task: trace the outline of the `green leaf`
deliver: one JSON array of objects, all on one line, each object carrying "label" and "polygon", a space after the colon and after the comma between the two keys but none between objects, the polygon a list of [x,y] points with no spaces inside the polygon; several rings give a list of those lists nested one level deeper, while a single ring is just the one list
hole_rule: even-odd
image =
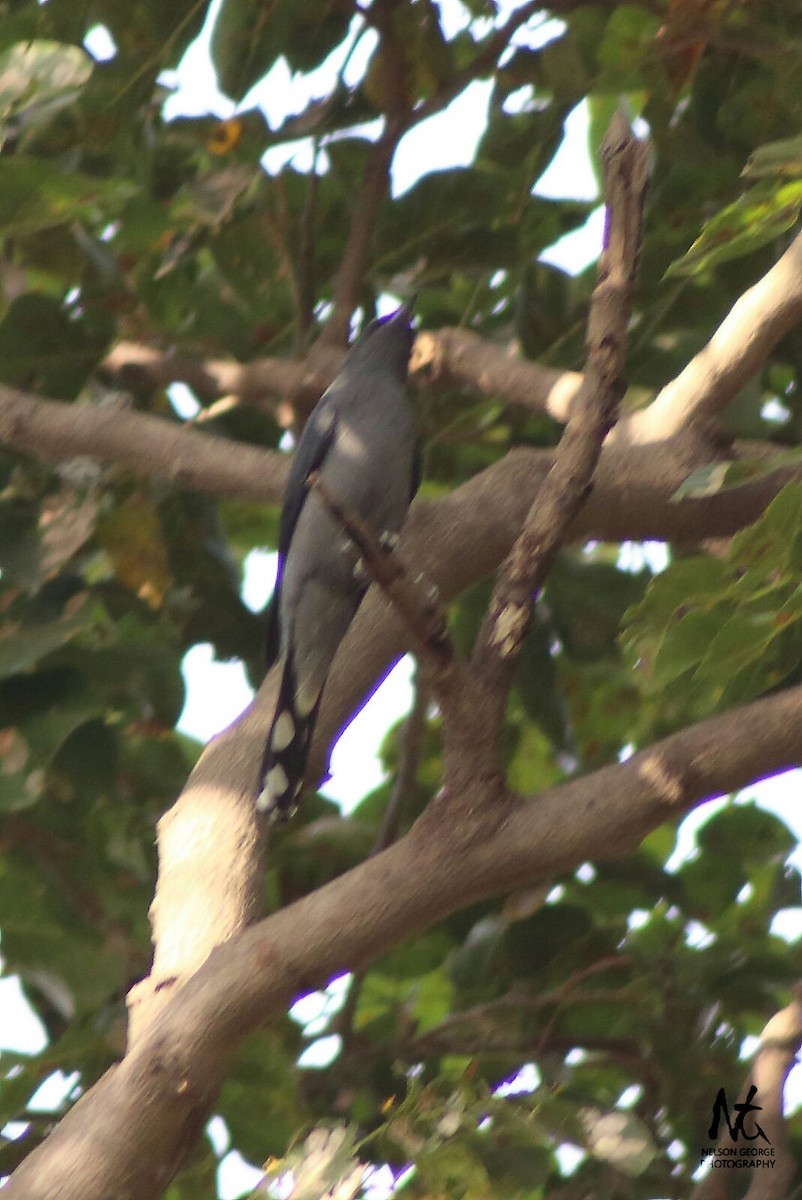
[{"label": "green leaf", "polygon": [[20,235],[47,229],[75,220],[111,220],[138,190],[137,185],[124,179],[94,177],[74,171],[66,172],[50,161],[19,155],[4,159],[0,172],[0,233],[4,235]]},{"label": "green leaf", "polygon": [[234,1145],[250,1160],[261,1164],[266,1158],[283,1154],[303,1120],[298,1093],[299,1074],[295,1065],[302,1042],[299,1031],[293,1023],[286,1019],[274,1028],[261,1031],[245,1040],[239,1047],[219,1100],[219,1110],[229,1128]]},{"label": "green leaf", "polygon": [[89,627],[93,614],[93,608],[86,594],[78,594],[68,603],[59,618],[37,622],[27,622],[24,626],[10,620],[0,624],[0,679],[21,673],[73,639],[81,631]]},{"label": "green leaf", "polygon": [[7,857],[0,867],[0,926],[3,930],[3,950],[8,969],[19,973],[25,981],[32,981],[48,995],[52,1004],[67,1016],[77,1007],[84,1013],[119,995],[125,980],[125,955],[105,942],[99,931],[77,921],[70,905],[68,915],[63,912],[64,898],[56,887],[44,883],[33,869]]},{"label": "green leaf", "polygon": [[60,109],[74,101],[79,91],[92,73],[93,61],[81,47],[44,40],[16,43],[0,53],[0,120],[5,123],[12,119],[18,120],[24,130],[40,125],[55,116]]},{"label": "green leaf", "polygon": [[593,920],[586,909],[577,905],[559,903],[542,907],[529,918],[511,923],[504,937],[504,954],[509,963],[512,974],[518,978],[538,976],[551,961],[564,953],[582,955],[582,944],[593,932]]},{"label": "green leaf", "polygon": [[56,299],[43,295],[27,293],[14,300],[0,323],[0,379],[12,384],[44,393],[53,398],[73,399],[83,386],[91,369],[95,367],[107,346],[111,331],[107,314],[88,313],[71,315]]},{"label": "green leaf", "polygon": [[698,499],[743,486],[769,476],[781,469],[798,467],[802,461],[802,450],[788,450],[758,458],[740,458],[733,461],[721,461],[707,464],[693,471],[671,497],[672,503],[684,499]]},{"label": "green leaf", "polygon": [[752,152],[742,172],[745,177],[752,179],[767,177],[774,178],[796,179],[802,176],[802,137],[794,137],[770,143],[759,147]]},{"label": "green leaf", "polygon": [[285,55],[292,70],[309,70],[318,65],[347,33],[350,11],[335,0],[326,0],[267,8],[257,0],[224,0],[213,29],[210,49],[221,89],[235,100],[241,100],[253,85],[265,75],[279,56]]},{"label": "green leaf", "polygon": [[672,263],[666,272],[666,278],[701,275],[722,263],[750,254],[787,231],[797,221],[802,203],[802,179],[778,185],[773,181],[765,181],[752,188],[706,223],[701,234],[684,256]]},{"label": "green leaf", "polygon": [[701,826],[695,837],[701,853],[736,858],[742,862],[764,861],[783,862],[795,847],[796,841],[787,824],[775,815],[752,804],[731,804],[716,813]]}]

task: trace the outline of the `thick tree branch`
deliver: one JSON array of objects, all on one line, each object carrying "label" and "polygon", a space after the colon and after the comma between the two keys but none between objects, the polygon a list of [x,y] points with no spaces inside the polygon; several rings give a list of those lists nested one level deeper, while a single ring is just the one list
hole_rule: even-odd
[{"label": "thick tree branch", "polygon": [[[44,400],[12,388],[0,387],[0,443],[13,451],[50,462],[84,456],[130,467],[146,475],[169,479],[204,492],[279,503],[290,462],[288,456],[188,429],[168,420],[115,405],[84,406]],[[727,537],[757,518],[785,482],[801,475],[788,467],[753,484],[700,499],[670,500],[691,471],[722,452],[682,437],[639,447],[609,445],[603,450],[592,493],[570,532],[572,538],[587,536],[602,540],[651,539],[693,542],[706,537]],[[511,452],[440,501],[417,501],[412,510],[412,526],[420,532],[403,545],[403,555],[439,587],[446,601],[470,583],[493,572],[509,549],[554,461],[554,451],[522,448]],[[736,455],[752,459],[776,453],[764,443],[735,443]]]},{"label": "thick tree branch", "polygon": [[[175,382],[186,382],[200,399],[209,402],[228,396],[258,407],[275,408],[275,397],[283,397],[307,412],[336,376],[346,352],[338,346],[316,343],[304,360],[264,357],[242,365],[232,360],[203,359],[148,347],[140,343],[119,342],[102,362],[102,373],[117,386],[134,390],[166,387]],[[546,412],[556,420],[565,423],[582,383],[582,374],[543,366],[522,358],[466,329],[446,327],[435,331],[421,331],[415,340],[410,367],[413,382],[422,386],[462,386],[530,410]]]},{"label": "thick tree branch", "polygon": [[228,496],[245,497],[276,504],[281,500],[289,464],[287,456],[193,430],[167,420],[114,403],[96,405],[72,404],[44,400],[0,384],[0,445],[37,459],[60,460],[84,456],[129,467],[148,475],[160,476],[186,488]]},{"label": "thick tree branch", "polygon": [[[756,519],[786,481],[802,478],[802,471],[785,469],[749,485],[696,500],[671,501],[678,487],[699,462],[697,444],[674,438],[669,443],[633,448],[607,445],[602,453],[591,495],[569,530],[569,540],[621,541],[625,539],[694,542],[709,536],[728,537]],[[441,500],[414,503],[403,532],[399,552],[438,587],[445,604],[470,584],[493,573],[509,551],[553,462],[553,453],[518,448]],[[309,779],[324,774],[327,750],[353,714],[407,647],[407,637],[399,617],[375,589],[371,589],[338,656],[329,679],[312,752]],[[740,448],[747,458],[766,448],[763,444],[742,443]],[[266,736],[266,714],[261,735]]]},{"label": "thick tree branch", "polygon": [[631,418],[626,430],[616,431],[616,436],[624,436],[639,442],[670,437],[682,429],[690,429],[715,417],[759,371],[773,348],[802,318],[802,236],[801,232],[769,272],[738,299],[707,345],[672,382],[665,387],[647,409]]},{"label": "thick tree branch", "polygon": [[756,1087],[761,1106],[760,1122],[773,1146],[777,1165],[771,1173],[768,1188],[765,1180],[753,1181],[744,1200],[784,1200],[797,1173],[797,1168],[788,1137],[783,1104],[785,1085],[791,1069],[795,1066],[802,1041],[802,985],[797,984],[791,1003],[771,1018],[762,1031],[759,1046],[752,1060],[751,1081]]},{"label": "thick tree branch", "polygon": [[[650,829],[715,795],[743,787],[802,762],[802,688],[795,688],[701,723],[633,756],[627,763],[608,767],[516,805],[494,829],[454,827],[439,797],[409,833],[389,849],[218,947],[187,984],[173,993],[156,1022],[147,1027],[124,1060],[101,1080],[17,1170],[7,1186],[7,1200],[106,1200],[151,1200],[159,1195],[198,1138],[238,1041],[303,991],[323,984],[335,974],[366,964],[392,946],[473,902],[555,877],[591,857],[617,857],[635,847]],[[241,761],[225,785],[234,804],[253,764]]]},{"label": "thick tree branch", "polygon": [[566,423],[584,381],[581,373],[547,367],[525,360],[468,330],[459,328],[443,328],[436,331],[422,330],[417,336],[413,349],[410,367],[413,380],[420,386],[461,386],[529,410],[543,411],[560,423]]}]

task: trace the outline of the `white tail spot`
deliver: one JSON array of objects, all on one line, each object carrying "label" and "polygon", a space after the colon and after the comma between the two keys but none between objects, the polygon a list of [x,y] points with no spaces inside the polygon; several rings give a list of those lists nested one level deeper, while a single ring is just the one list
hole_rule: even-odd
[{"label": "white tail spot", "polygon": [[271,745],[273,750],[278,753],[287,748],[290,744],[295,736],[295,725],[291,715],[288,711],[283,711],[275,723],[271,739]]},{"label": "white tail spot", "polygon": [[277,764],[271,768],[266,777],[265,782],[265,789],[270,799],[278,799],[286,793],[288,786],[288,778],[286,772],[281,766]]}]

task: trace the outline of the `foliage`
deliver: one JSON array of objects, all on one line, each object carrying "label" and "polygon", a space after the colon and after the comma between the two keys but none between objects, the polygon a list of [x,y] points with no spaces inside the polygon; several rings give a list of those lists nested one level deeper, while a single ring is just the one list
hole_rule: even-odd
[{"label": "foliage", "polygon": [[[687,1194],[716,1090],[741,1088],[740,1048],[788,998],[800,954],[771,931],[778,911],[801,903],[789,829],[753,804],[729,803],[703,825],[694,857],[669,870],[675,830],[660,828],[633,854],[569,875],[551,889],[473,908],[383,957],[355,980],[346,1007],[323,1022],[342,1042],[330,1066],[299,1069],[297,1058],[322,1032],[288,1019],[243,1046],[218,1105],[237,1149],[257,1164],[273,1155],[272,1178],[297,1169],[295,1197],[320,1194],[309,1187],[362,1188],[361,1164],[389,1164],[409,1196],[565,1198],[602,1194],[634,1200]],[[59,1114],[28,1110],[37,1085],[58,1067],[89,1087],[123,1050],[124,995],[148,967],[155,820],[171,804],[200,748],[175,730],[183,704],[182,655],[200,640],[245,663],[255,684],[261,669],[261,624],[239,597],[244,556],[276,538],[276,516],[78,459],[49,467],[4,452],[0,461],[0,810],[0,925],[5,972],[17,975],[49,1038],[42,1054],[0,1056],[2,1118],[30,1121],[27,1149]],[[4,136],[0,194],[0,381],[73,405],[117,405],[100,366],[110,346],[124,337],[201,356],[291,355],[311,343],[333,291],[375,118],[387,109],[386,66],[376,48],[354,84],[342,70],[327,95],[273,128],[255,107],[230,118],[163,118],[164,70],[175,67],[200,29],[204,5],[140,0],[83,5],[7,0],[0,25],[0,114]],[[593,156],[617,104],[649,123],[655,162],[628,372],[635,404],[683,368],[739,294],[775,261],[802,202],[799,67],[802,7],[796,0],[706,6],[704,29],[689,37],[684,4],[570,4],[548,40],[523,31],[490,79],[488,122],[471,165],[431,170],[378,213],[363,304],[414,279],[424,328],[462,325],[556,367],[579,369],[593,269],[572,278],[536,258],[584,220],[592,205],[531,195],[559,145],[567,113],[586,100]],[[525,793],[609,762],[673,728],[801,677],[800,487],[792,484],[722,555],[672,546],[663,574],[623,569],[616,546],[568,548],[553,572],[513,690],[506,729],[511,781]],[[348,38],[374,36],[341,0],[278,4],[225,0],[210,48],[223,88],[238,101],[282,58],[294,72],[311,73]],[[428,442],[425,492],[441,496],[518,444],[554,445],[559,432],[550,421],[445,388],[419,402]],[[377,838],[392,785],[385,783],[344,821],[320,798],[277,838],[265,889],[272,908],[308,892],[364,858]],[[423,102],[467,84],[466,70],[491,39],[494,4],[466,2],[461,31],[445,34],[431,0],[398,0],[392,15],[405,54],[407,99]],[[730,432],[792,446],[800,425],[798,333],[789,333],[728,415]],[[275,449],[283,430],[266,409],[211,414],[214,432]],[[409,824],[437,788],[440,763],[436,715],[428,716]],[[167,1194],[174,1200],[213,1196],[215,1159],[208,1145]],[[259,156],[301,136],[315,140],[317,174],[293,161],[267,173]],[[457,639],[470,645],[488,592],[483,583],[460,596],[451,614]],[[163,389],[138,386],[124,402],[179,422]],[[116,53],[97,62],[81,47],[96,22],[108,29]],[[745,482],[721,463],[691,484],[704,493]],[[568,1177],[556,1151],[567,1142],[582,1150],[580,1166]],[[20,1143],[0,1143],[0,1171],[17,1163]],[[399,765],[398,729],[383,748],[389,773]],[[527,1088],[498,1091],[531,1062]]]}]

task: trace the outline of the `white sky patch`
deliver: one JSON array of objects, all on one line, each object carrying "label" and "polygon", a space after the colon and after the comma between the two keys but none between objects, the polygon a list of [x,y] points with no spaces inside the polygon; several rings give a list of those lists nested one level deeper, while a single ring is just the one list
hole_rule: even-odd
[{"label": "white sky patch", "polygon": [[762,405],[761,414],[764,420],[780,423],[785,423],[791,418],[791,410],[775,396]]},{"label": "white sky patch", "polygon": [[258,613],[263,611],[271,596],[275,585],[278,563],[278,554],[274,551],[256,549],[249,552],[244,562],[241,595],[244,604],[253,612]]},{"label": "white sky patch", "polygon": [[192,389],[186,384],[179,381],[171,384],[167,389],[168,397],[173,408],[177,415],[184,420],[190,420],[196,417],[200,412],[202,407]]},{"label": "white sky patch", "polygon": [[317,154],[311,137],[281,143],[271,147],[262,155],[261,163],[265,171],[271,176],[279,174],[286,166],[291,166],[299,173],[310,173],[314,170],[318,175],[327,173],[330,166],[330,161],[325,149],[318,149]]},{"label": "white sky patch", "polygon": [[497,1087],[494,1094],[501,1097],[523,1094],[531,1094],[541,1085],[542,1075],[534,1063],[526,1063],[521,1068],[510,1080],[504,1082]]},{"label": "white sky patch", "polygon": [[233,116],[236,105],[218,89],[216,73],[212,63],[209,50],[212,31],[223,0],[212,0],[202,28],[197,38],[190,44],[176,69],[162,72],[158,79],[163,86],[175,89],[173,95],[168,98],[163,109],[163,118],[168,121],[180,116],[192,117],[212,114],[224,119]]},{"label": "white sky patch", "polygon": [[182,667],[186,688],[185,705],[177,725],[178,731],[203,742],[218,734],[239,716],[252,699],[253,691],[248,683],[243,664],[239,661],[223,663],[215,660],[213,647],[208,643],[199,643],[191,648],[184,657]]},{"label": "white sky patch", "polygon": [[381,784],[385,777],[378,755],[379,748],[388,728],[409,711],[413,696],[412,681],[415,662],[408,656],[401,660],[385,679],[366,705],[346,729],[334,748],[331,760],[331,778],[321,789],[322,794],[341,804],[344,812],[348,813],[362,798]]},{"label": "white sky patch", "polygon": [[47,1039],[44,1026],[28,1004],[17,976],[4,976],[0,981],[0,1011],[4,1015],[0,1026],[0,1050],[7,1049],[29,1054],[38,1054],[47,1046]]},{"label": "white sky patch", "polygon": [[[220,1200],[237,1200],[257,1188],[264,1176],[264,1172],[247,1162],[238,1151],[232,1150],[221,1159],[217,1172],[217,1189]],[[266,1125],[269,1118],[267,1111],[265,1117]]]},{"label": "white sky patch", "polygon": [[79,1080],[79,1072],[72,1072],[66,1075],[62,1070],[57,1070],[42,1082],[31,1097],[27,1107],[32,1111],[43,1112],[49,1112],[57,1110],[72,1092]]},{"label": "white sky patch", "polygon": [[567,1177],[573,1174],[587,1157],[586,1152],[573,1144],[563,1143],[556,1148],[555,1153],[559,1166],[562,1175]]},{"label": "white sky patch", "polygon": [[668,547],[665,542],[648,540],[643,542],[625,541],[620,544],[617,562],[618,569],[637,573],[647,566],[655,575],[666,569],[669,561]]},{"label": "white sky patch", "polygon": [[630,1109],[638,1102],[643,1093],[643,1087],[639,1084],[633,1084],[626,1088],[621,1094],[617,1102],[616,1107],[622,1109]]},{"label": "white sky patch", "polygon": [[589,122],[589,112],[587,102],[582,100],[571,112],[565,121],[563,139],[557,152],[546,170],[536,184],[532,194],[545,198],[585,200],[591,202],[599,199],[599,189],[590,154],[588,142]]},{"label": "white sky patch", "polygon": [[573,275],[579,274],[596,261],[601,251],[604,226],[604,207],[599,205],[590,215],[582,226],[564,236],[540,254],[539,261],[558,267]]},{"label": "white sky patch", "polygon": [[306,1048],[298,1059],[298,1066],[302,1068],[316,1068],[321,1069],[331,1064],[340,1052],[342,1045],[342,1038],[337,1033],[316,1039]]},{"label": "white sky patch", "polygon": [[401,139],[393,162],[392,177],[392,197],[396,198],[402,195],[424,175],[430,172],[469,166],[473,162],[478,144],[487,124],[487,112],[492,86],[491,80],[477,80],[472,83],[443,111],[423,121],[411,130]]},{"label": "white sky patch", "polygon": [[687,945],[692,948],[699,949],[705,949],[712,945],[716,940],[715,935],[700,922],[693,920],[687,921],[685,932],[685,940]]},{"label": "white sky patch", "polygon": [[627,926],[630,931],[639,929],[645,926],[654,915],[648,910],[635,909],[630,913],[627,922]]},{"label": "white sky patch", "polygon": [[277,128],[289,115],[301,113],[311,102],[326,100],[339,76],[347,86],[353,86],[361,80],[378,42],[378,36],[373,29],[366,29],[363,19],[354,17],[345,38],[315,70],[305,74],[293,73],[283,57],[277,60],[265,77],[252,87],[242,101],[241,107],[243,111],[256,107],[262,109],[272,129]]},{"label": "white sky patch", "polygon": [[322,1030],[330,1018],[340,1011],[347,995],[352,978],[350,972],[334,978],[323,990],[317,990],[300,997],[290,1008],[289,1015],[304,1028],[306,1035],[310,1036]]},{"label": "white sky patch", "polygon": [[96,25],[88,30],[83,42],[84,47],[91,56],[98,62],[105,62],[114,58],[117,52],[117,47],[109,30],[104,25]]},{"label": "white sky patch", "polygon": [[231,1143],[230,1134],[227,1126],[223,1118],[219,1115],[211,1118],[206,1127],[206,1133],[215,1154],[219,1157],[226,1153]]}]

